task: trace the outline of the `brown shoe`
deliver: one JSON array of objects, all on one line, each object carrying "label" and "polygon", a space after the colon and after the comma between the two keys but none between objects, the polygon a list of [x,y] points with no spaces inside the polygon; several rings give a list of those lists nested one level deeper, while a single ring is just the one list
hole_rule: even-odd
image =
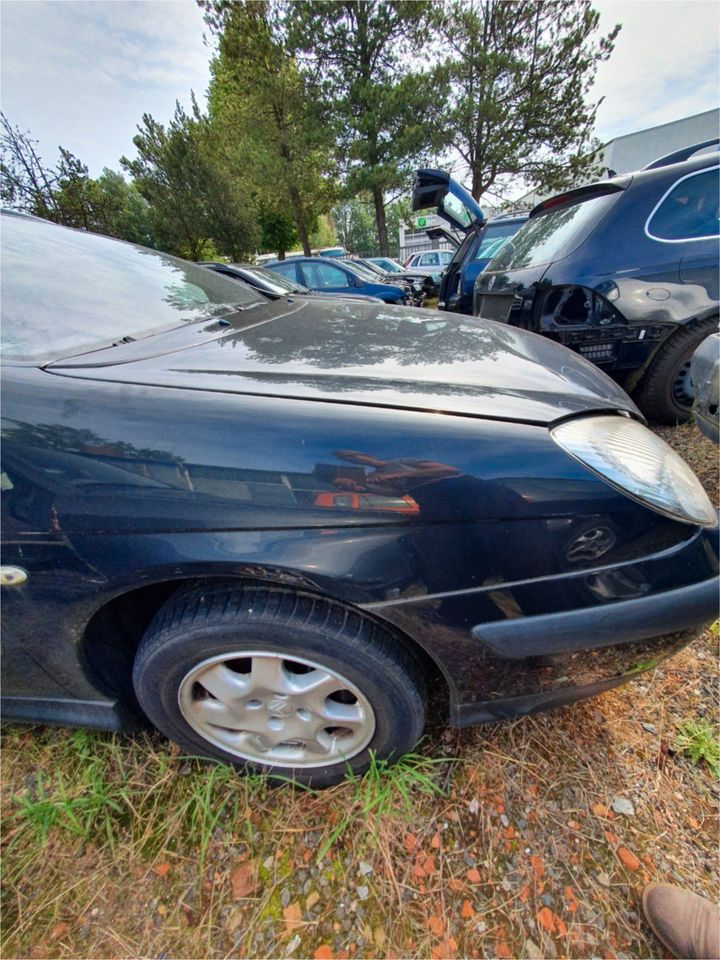
[{"label": "brown shoe", "polygon": [[654,934],[678,960],[720,960],[720,908],[710,901],[684,889],[663,883],[651,883],[643,890],[642,901],[644,913]]}]

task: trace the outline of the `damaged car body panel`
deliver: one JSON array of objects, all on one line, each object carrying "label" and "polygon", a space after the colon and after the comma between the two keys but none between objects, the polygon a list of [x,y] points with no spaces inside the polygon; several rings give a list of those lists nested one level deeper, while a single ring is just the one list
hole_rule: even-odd
[{"label": "damaged car body panel", "polygon": [[496,256],[476,281],[474,314],[540,333],[574,350],[607,371],[637,398],[647,415],[662,422],[675,422],[689,418],[693,396],[689,373],[691,353],[716,326],[720,299],[718,288],[717,160],[708,155],[579,188],[545,201],[533,210],[527,224]]}]

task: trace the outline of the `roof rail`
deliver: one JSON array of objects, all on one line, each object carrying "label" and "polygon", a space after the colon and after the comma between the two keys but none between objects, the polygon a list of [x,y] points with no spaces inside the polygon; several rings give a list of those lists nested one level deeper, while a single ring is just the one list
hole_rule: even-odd
[{"label": "roof rail", "polygon": [[696,152],[706,147],[720,143],[720,138],[716,137],[684,148],[657,159],[642,169],[646,170],[650,170],[659,168],[684,161],[688,159]]}]

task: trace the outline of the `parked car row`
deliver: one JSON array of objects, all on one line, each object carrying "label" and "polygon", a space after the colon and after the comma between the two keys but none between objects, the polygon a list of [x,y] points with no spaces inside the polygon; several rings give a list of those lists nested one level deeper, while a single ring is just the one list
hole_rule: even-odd
[{"label": "parked car row", "polygon": [[391,304],[413,304],[416,296],[410,285],[402,281],[391,283],[373,273],[343,259],[332,259],[316,257],[293,257],[285,260],[266,263],[267,269],[315,292],[345,296],[349,294],[362,294],[374,297]]},{"label": "parked car row", "polygon": [[[155,251],[21,215],[2,215],[2,558],[3,611],[2,712],[7,719],[121,730],[151,723],[186,752],[323,787],[411,749],[424,729],[429,689],[445,689],[449,721],[458,726],[510,718],[587,697],[637,676],[683,648],[717,615],[718,531],[716,512],[692,470],[650,430],[627,394],[587,358],[517,326],[357,298],[318,296],[298,287],[357,294],[369,287],[341,260],[324,264],[342,273],[330,277],[304,257],[263,270],[214,264],[208,269]],[[405,290],[377,282],[376,290],[403,303]],[[554,221],[531,215],[527,229]]]},{"label": "parked car row", "polygon": [[456,310],[538,333],[563,344],[602,368],[631,393],[646,416],[660,423],[685,422],[691,415],[694,391],[689,369],[694,351],[717,328],[720,299],[718,271],[720,208],[717,139],[663,157],[642,171],[583,186],[543,201],[526,216],[485,219],[480,207],[463,187],[442,171],[418,170],[413,196],[414,209],[436,206],[438,214],[465,237],[447,270],[440,289],[439,309]]}]

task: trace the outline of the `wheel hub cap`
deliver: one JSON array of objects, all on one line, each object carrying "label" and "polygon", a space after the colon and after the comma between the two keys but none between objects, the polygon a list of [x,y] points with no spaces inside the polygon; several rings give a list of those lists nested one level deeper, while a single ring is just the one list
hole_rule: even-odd
[{"label": "wheel hub cap", "polygon": [[304,658],[259,651],[240,651],[205,659],[189,671],[181,682],[178,695],[179,708],[188,724],[206,740],[239,758],[263,763],[301,767],[317,767],[349,759],[367,746],[375,730],[374,712],[368,700],[356,686],[337,672]]}]

